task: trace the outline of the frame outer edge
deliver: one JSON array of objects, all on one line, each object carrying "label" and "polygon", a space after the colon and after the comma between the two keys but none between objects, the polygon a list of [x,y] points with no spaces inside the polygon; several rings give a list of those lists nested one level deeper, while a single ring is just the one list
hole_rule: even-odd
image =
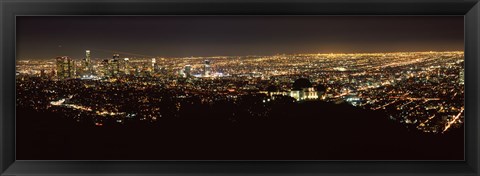
[{"label": "frame outer edge", "polygon": [[[14,28],[14,26],[3,26],[7,23],[7,19],[14,15],[12,11],[5,7],[16,1],[4,0],[0,0],[0,38],[2,38],[0,44],[0,87],[2,88],[0,92],[0,171],[0,175],[7,174],[9,173],[4,173],[9,167],[15,159],[12,160],[10,152],[10,145],[7,140],[7,135],[15,135],[9,134],[12,127],[7,127],[8,121],[5,120],[7,113],[5,108],[7,100],[4,99],[8,92],[5,89],[6,84],[10,82],[4,79],[10,69],[6,69],[10,62],[5,59],[15,58],[7,53],[11,47],[15,47],[15,45],[9,46],[7,39],[15,36],[8,36],[4,28]],[[464,90],[469,93],[470,97],[469,103],[475,103],[472,105],[477,105],[480,99],[480,96],[478,92],[480,85],[479,71],[480,67],[480,54],[479,50],[480,42],[480,24],[479,20],[480,14],[480,3],[476,0],[475,1],[477,2],[466,15],[465,18],[470,23],[465,23],[465,34],[468,33],[470,38],[465,38],[465,42],[469,47],[465,47],[465,56],[471,58],[466,66],[468,69],[470,74],[466,74],[466,79],[476,84],[471,84]],[[479,160],[480,156],[480,149],[478,148],[480,145],[478,129],[480,125],[478,118],[477,120],[480,110],[476,107],[471,105],[469,113],[475,119],[468,119],[470,123],[466,123],[467,130],[472,133],[468,137],[466,132],[465,151],[474,152],[472,155],[466,155],[465,157],[469,166],[474,170],[474,175],[479,176],[479,172],[480,164]],[[469,141],[468,139],[475,139],[476,136],[477,141]],[[405,174],[396,174],[400,176]]]},{"label": "frame outer edge", "polygon": [[[3,155],[7,152],[6,151],[4,145],[5,141],[4,134],[4,129],[5,124],[3,122],[4,117],[5,119],[3,108],[3,91],[0,91],[0,141],[0,154]],[[4,24],[3,26],[5,16],[4,5],[4,1],[0,0],[0,9],[1,13],[0,18],[0,38],[4,38],[5,36],[3,29]],[[1,68],[4,64],[3,63],[4,58],[5,58],[3,50],[3,44],[4,40],[0,41],[0,87],[3,87],[3,76],[3,69]],[[4,161],[6,159],[3,157],[1,158],[0,159],[0,174],[2,174],[6,169],[7,168]]]},{"label": "frame outer edge", "polygon": [[[476,61],[477,62],[475,72],[476,70],[476,84],[477,82],[476,89],[477,96],[476,100],[477,100],[476,104],[478,105],[478,104],[480,100],[479,88],[480,82],[480,73],[478,69],[480,68],[480,53],[479,49],[480,45],[480,2],[477,2],[475,6],[472,9],[474,10],[475,14],[474,16],[476,17],[473,29],[475,30],[475,36],[474,41],[477,42],[473,45],[470,46],[475,46],[478,48],[474,49],[476,58],[475,62]],[[475,155],[474,167],[474,171],[475,171],[477,175],[480,175],[479,170],[480,172],[480,140],[480,136],[478,127],[480,127],[480,120],[478,119],[480,109],[477,107],[475,117],[476,117],[474,123],[473,122],[471,126],[476,125],[476,128],[472,128],[476,131],[470,134],[476,134],[476,145],[473,145],[476,150],[474,155]]]},{"label": "frame outer edge", "polygon": [[9,18],[14,17],[14,12],[6,7],[13,3],[6,0],[0,0],[0,9],[1,13],[0,18],[0,34],[1,38],[0,47],[0,89],[1,87],[0,96],[0,164],[0,175],[4,175],[6,171],[15,161],[15,127],[14,118],[8,118],[9,112],[13,112],[15,110],[5,108],[8,101],[13,100],[11,96],[7,96],[9,91],[16,85],[14,84],[7,87],[6,84],[14,82],[14,78],[11,80],[6,77],[13,74],[9,71],[15,71],[15,68],[9,68],[12,62],[15,64],[15,54],[8,51],[15,48],[15,43],[11,43],[10,40],[16,36],[8,35],[8,30],[16,27],[13,25],[6,25]]},{"label": "frame outer edge", "polygon": [[[465,14],[465,36],[470,36],[465,38],[465,57],[471,58],[465,60],[465,67],[468,72],[466,76],[468,86],[465,86],[465,95],[471,98],[466,100],[466,110],[468,105],[470,105],[465,115],[470,118],[465,120],[465,125],[466,129],[465,134],[465,152],[471,152],[471,154],[465,156],[466,161],[477,176],[480,175],[479,171],[480,167],[480,152],[479,145],[480,147],[479,132],[480,122],[478,118],[480,109],[474,106],[479,104],[480,100],[479,88],[480,86],[480,76],[479,72],[480,66],[480,53],[479,49],[480,43],[480,2],[478,2]],[[471,141],[468,139],[478,139],[475,141]],[[474,83],[476,84],[469,84],[468,82]]]}]

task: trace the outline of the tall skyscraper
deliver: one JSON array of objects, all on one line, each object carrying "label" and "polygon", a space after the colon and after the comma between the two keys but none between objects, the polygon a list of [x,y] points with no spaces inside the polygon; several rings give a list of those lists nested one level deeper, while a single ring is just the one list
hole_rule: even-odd
[{"label": "tall skyscraper", "polygon": [[91,57],[90,50],[85,50],[86,54],[84,62],[84,67],[85,65],[84,71],[86,75],[92,75],[93,73],[93,66],[91,61]]},{"label": "tall skyscraper", "polygon": [[90,55],[90,50],[85,50],[85,65],[87,68],[88,70],[90,67],[90,62],[91,64]]},{"label": "tall skyscraper", "polygon": [[185,77],[190,77],[191,75],[191,65],[187,65],[184,67],[184,71]]},{"label": "tall skyscraper", "polygon": [[110,72],[110,76],[114,77],[118,76],[120,70],[119,55],[120,54],[114,54],[112,59],[109,63]]},{"label": "tall skyscraper", "polygon": [[130,71],[129,58],[124,58],[122,66],[122,70],[124,74],[129,75],[130,73]]},{"label": "tall skyscraper", "polygon": [[100,69],[101,68],[100,72],[101,71],[103,77],[108,77],[112,76],[110,70],[110,66],[109,61],[108,59],[104,59],[101,63],[100,65],[101,65]]},{"label": "tall skyscraper", "polygon": [[205,60],[204,63],[204,75],[205,77],[209,77],[211,73],[211,69],[210,62],[211,64],[210,60]]},{"label": "tall skyscraper", "polygon": [[115,77],[119,76],[120,70],[120,63],[118,59],[114,59],[110,62],[111,74],[114,78]]},{"label": "tall skyscraper", "polygon": [[57,76],[59,79],[63,79],[74,78],[75,74],[75,64],[73,60],[67,56],[60,56],[56,58],[56,66]]},{"label": "tall skyscraper", "polygon": [[90,55],[90,50],[86,50],[86,56],[85,61],[88,65],[89,64],[91,60]]},{"label": "tall skyscraper", "polygon": [[153,58],[151,60],[151,72],[154,73],[157,71],[157,67],[156,60],[157,59]]}]

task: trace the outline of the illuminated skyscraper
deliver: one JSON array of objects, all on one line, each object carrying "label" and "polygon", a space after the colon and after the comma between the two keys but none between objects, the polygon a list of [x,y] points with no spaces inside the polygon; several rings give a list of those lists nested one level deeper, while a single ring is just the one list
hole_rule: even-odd
[{"label": "illuminated skyscraper", "polygon": [[110,71],[110,66],[109,61],[108,59],[104,59],[101,63],[100,65],[101,65],[100,69],[101,68],[100,72],[101,71],[103,77],[109,77],[111,76]]},{"label": "illuminated skyscraper", "polygon": [[119,75],[120,67],[120,63],[118,59],[115,59],[111,60],[110,64],[111,74],[113,77],[117,77]]},{"label": "illuminated skyscraper", "polygon": [[153,58],[151,60],[151,72],[154,73],[157,71],[158,71],[157,64],[156,65],[156,60],[157,59]]},{"label": "illuminated skyscraper", "polygon": [[56,66],[57,76],[59,79],[63,79],[74,78],[75,74],[75,64],[73,60],[67,56],[56,57]]},{"label": "illuminated skyscraper", "polygon": [[119,57],[120,59],[119,54],[113,54],[113,56],[112,60],[110,60],[108,64],[109,66],[109,73],[110,71],[109,75],[113,77],[114,77],[118,76],[120,68]]},{"label": "illuminated skyscraper", "polygon": [[86,50],[86,61],[87,63],[90,62],[90,50]]},{"label": "illuminated skyscraper", "polygon": [[186,65],[184,68],[184,73],[186,77],[190,77],[191,75],[191,65]]},{"label": "illuminated skyscraper", "polygon": [[123,69],[124,74],[129,75],[130,73],[130,69],[129,71],[130,67],[129,62],[129,58],[124,58],[122,66],[122,71]]},{"label": "illuminated skyscraper", "polygon": [[211,73],[211,69],[210,62],[211,64],[210,60],[205,60],[204,63],[204,75],[205,77],[209,77]]},{"label": "illuminated skyscraper", "polygon": [[92,75],[93,73],[93,65],[91,61],[91,59],[90,50],[85,50],[86,54],[84,62],[84,74],[87,75]]}]

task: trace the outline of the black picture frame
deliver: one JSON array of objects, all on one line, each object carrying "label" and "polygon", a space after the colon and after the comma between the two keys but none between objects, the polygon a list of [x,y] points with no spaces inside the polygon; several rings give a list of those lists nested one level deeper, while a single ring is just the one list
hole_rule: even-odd
[{"label": "black picture frame", "polygon": [[[1,41],[0,52],[1,56],[0,63],[0,170],[1,175],[143,175],[243,175],[247,174],[258,175],[412,175],[451,175],[478,176],[480,172],[479,129],[480,123],[478,119],[479,105],[479,82],[480,54],[479,50],[480,38],[480,5],[479,0],[298,0],[280,0],[276,1],[264,0],[233,0],[229,1],[215,0],[198,1],[194,0],[101,0],[0,0],[1,19],[0,24]],[[465,15],[465,78],[466,82],[465,141],[465,161],[29,161],[15,160],[15,20],[17,15]]]}]

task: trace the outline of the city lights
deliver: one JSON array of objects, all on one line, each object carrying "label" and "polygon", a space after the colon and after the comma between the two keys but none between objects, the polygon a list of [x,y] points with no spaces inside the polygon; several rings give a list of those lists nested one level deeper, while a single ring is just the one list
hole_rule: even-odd
[{"label": "city lights", "polygon": [[[265,114],[256,114],[252,112],[251,116],[261,116],[268,114],[268,105],[289,97],[293,102],[318,101],[337,103],[345,103],[364,109],[383,112],[389,115],[391,119],[406,126],[411,126],[421,131],[434,133],[445,132],[452,128],[461,127],[464,116],[464,82],[463,51],[447,52],[399,52],[393,53],[309,54],[260,56],[229,56],[207,57],[169,58],[128,58],[120,59],[120,54],[113,54],[113,59],[90,59],[96,54],[87,49],[85,58],[75,59],[66,56],[42,60],[21,60],[17,62],[17,74],[18,105],[56,111],[66,108],[74,109],[68,116],[76,117],[79,112],[86,118],[111,118],[128,126],[128,119],[155,121],[160,118],[173,116],[188,104],[207,105],[222,101],[241,103],[241,96],[264,96],[260,101],[266,106]],[[171,100],[175,109],[167,111],[158,104],[166,101],[167,97],[156,95],[160,92],[169,92],[175,95]],[[94,120],[96,126],[109,125],[105,122],[100,123]],[[129,110],[128,105],[136,106],[134,110]]]}]

